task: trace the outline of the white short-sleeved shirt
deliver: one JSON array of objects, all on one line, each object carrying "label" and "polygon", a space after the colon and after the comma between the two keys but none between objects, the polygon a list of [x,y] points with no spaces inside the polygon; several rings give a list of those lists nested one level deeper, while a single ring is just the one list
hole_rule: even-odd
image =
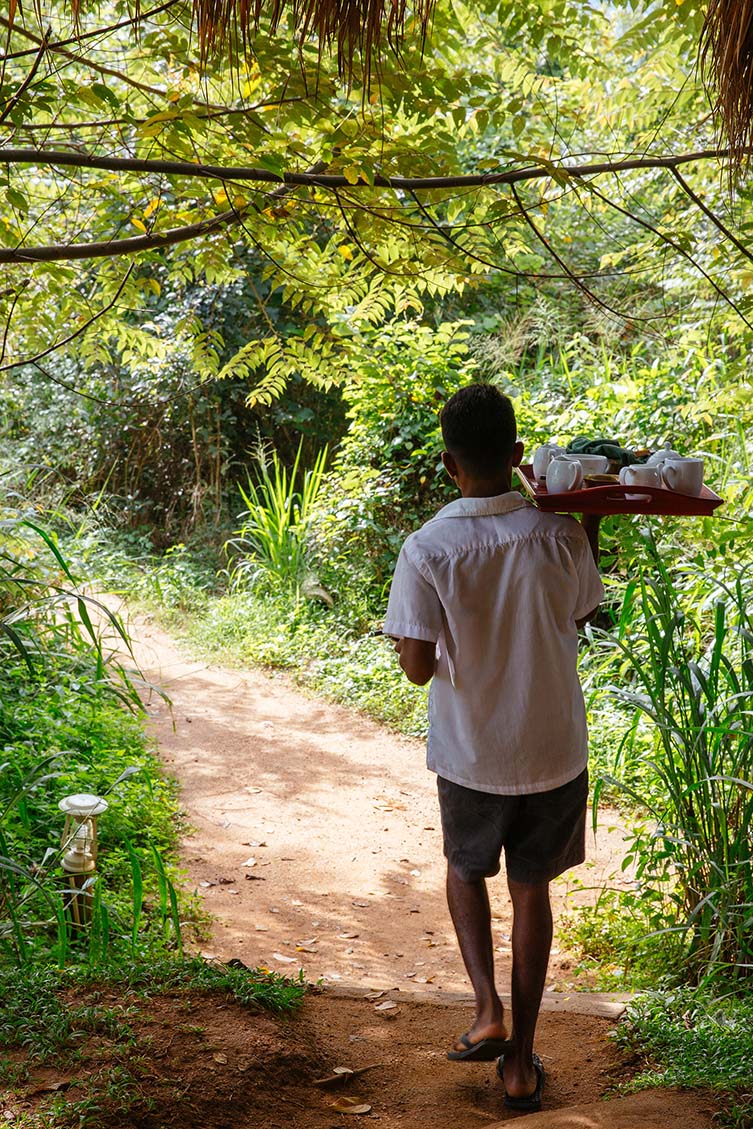
[{"label": "white short-sleeved shirt", "polygon": [[522,794],[550,790],[573,780],[587,765],[587,733],[584,700],[577,674],[577,620],[592,612],[605,593],[582,525],[571,518],[541,512],[513,491],[492,498],[461,498],[449,504],[404,542],[395,569],[384,626],[385,633],[437,643],[437,664],[429,696],[428,767],[442,777],[475,790],[503,794]]}]

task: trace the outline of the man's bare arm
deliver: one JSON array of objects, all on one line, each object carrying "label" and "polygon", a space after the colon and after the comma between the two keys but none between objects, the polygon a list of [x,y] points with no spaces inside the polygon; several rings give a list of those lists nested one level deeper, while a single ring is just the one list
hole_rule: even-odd
[{"label": "man's bare arm", "polygon": [[[598,514],[583,514],[581,518],[581,523],[586,533],[594,560],[597,567],[599,563],[599,531],[602,515]],[[585,616],[580,619],[576,620],[576,625],[579,630],[594,618],[598,610],[598,605]]]},{"label": "man's bare arm", "polygon": [[602,515],[598,514],[584,514],[581,517],[581,523],[587,536],[595,564],[599,566],[599,531]]},{"label": "man's bare arm", "polygon": [[395,649],[398,653],[400,666],[410,681],[417,685],[424,685],[429,682],[435,672],[436,656],[436,644],[411,638],[403,638],[396,641]]}]

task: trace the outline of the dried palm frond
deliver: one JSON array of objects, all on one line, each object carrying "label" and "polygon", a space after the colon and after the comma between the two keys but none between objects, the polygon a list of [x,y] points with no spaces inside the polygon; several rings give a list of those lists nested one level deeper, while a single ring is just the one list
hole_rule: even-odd
[{"label": "dried palm frond", "polygon": [[713,89],[712,100],[723,131],[726,135],[734,164],[739,168],[749,156],[753,134],[753,0],[710,0],[701,36],[700,59],[703,77]]},{"label": "dried palm frond", "polygon": [[[408,11],[407,0],[193,0],[194,17],[198,32],[201,55],[203,61],[230,45],[249,44],[262,22],[268,21],[272,34],[277,31],[284,16],[291,13],[297,36],[303,41],[315,36],[320,51],[335,49],[340,74],[350,80],[353,76],[354,64],[360,59],[367,83],[372,70],[379,71],[379,60],[385,45],[397,52],[404,33]],[[435,0],[415,0],[411,15],[418,26],[422,44],[428,28]]]},{"label": "dried palm frond", "polygon": [[[223,54],[234,57],[251,46],[262,23],[268,24],[272,34],[277,32],[284,17],[291,14],[296,35],[301,42],[315,37],[320,52],[335,50],[340,75],[352,82],[355,64],[360,60],[364,84],[368,88],[371,75],[379,72],[382,53],[386,46],[398,54],[407,22],[414,22],[423,47],[436,0],[415,0],[409,10],[408,0],[192,0],[193,22],[197,32],[200,64],[206,65],[208,61]],[[136,25],[140,18],[140,0],[132,0],[128,7]],[[83,0],[68,0],[75,22],[80,16]]]}]

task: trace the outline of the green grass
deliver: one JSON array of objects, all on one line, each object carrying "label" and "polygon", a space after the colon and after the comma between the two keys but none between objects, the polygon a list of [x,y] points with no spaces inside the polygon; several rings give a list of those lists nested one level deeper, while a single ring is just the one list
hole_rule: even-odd
[{"label": "green grass", "polygon": [[[182,958],[163,956],[146,960],[125,958],[111,961],[106,967],[91,969],[79,965],[60,970],[43,961],[26,965],[19,969],[0,964],[0,1052],[21,1047],[27,1051],[31,1060],[42,1061],[69,1048],[74,1031],[106,1034],[122,1043],[134,1038],[127,1019],[137,1013],[137,1005],[158,994],[177,991],[223,992],[245,1006],[267,1010],[279,1015],[293,1014],[302,1002],[306,989],[303,979],[290,979],[271,972],[209,963],[199,956]],[[115,986],[124,1003],[116,1008],[96,1002],[97,990]],[[88,989],[82,993],[87,1002],[77,1002],[75,998],[79,989]]]},{"label": "green grass", "polygon": [[679,1086],[711,1088],[722,1098],[724,1110],[716,1122],[732,1129],[748,1129],[753,1122],[753,1001],[750,994],[717,998],[703,989],[677,989],[672,991],[647,993],[631,1001],[625,1018],[618,1027],[616,1037],[621,1047],[638,1053],[644,1063],[643,1068],[624,1089],[635,1090],[653,1086]]},{"label": "green grass", "polygon": [[[293,1015],[302,1002],[307,987],[302,978],[292,980],[271,972],[208,963],[199,957],[180,959],[164,956],[149,960],[115,960],[95,971],[77,965],[60,970],[43,963],[27,964],[19,968],[0,967],[0,1083],[9,1097],[14,1089],[21,1090],[36,1066],[59,1069],[62,1077],[73,1074],[76,1088],[68,1094],[51,1095],[37,1110],[12,1122],[33,1129],[71,1129],[108,1123],[111,1116],[130,1117],[147,1112],[155,1100],[144,1086],[153,1071],[149,1059],[151,1001],[163,995],[191,998],[190,993],[215,993],[221,1002],[229,997],[254,1012],[267,1011],[280,1016]],[[92,1036],[107,1054],[101,1063],[93,1053],[84,1056],[82,1048]]]}]

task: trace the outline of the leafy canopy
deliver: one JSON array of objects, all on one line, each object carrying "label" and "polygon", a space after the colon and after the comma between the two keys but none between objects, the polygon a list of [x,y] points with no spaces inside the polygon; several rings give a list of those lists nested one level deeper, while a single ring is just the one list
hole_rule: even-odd
[{"label": "leafy canopy", "polygon": [[[655,165],[715,147],[705,99],[693,66],[701,13],[691,1],[600,7],[578,0],[530,0],[513,6],[457,1],[438,4],[425,50],[409,26],[399,57],[385,56],[377,84],[347,87],[318,41],[262,23],[249,54],[200,67],[185,5],[169,2],[145,11],[136,31],[123,1],[83,11],[77,36],[66,6],[51,4],[43,23],[32,9],[1,20],[7,43],[0,90],[0,258],[6,261],[0,307],[4,335],[0,371],[66,346],[88,367],[105,365],[126,353],[136,371],[164,358],[177,342],[189,353],[198,377],[247,377],[257,402],[277,397],[294,375],[322,387],[345,380],[373,325],[422,312],[428,304],[497,279],[509,287],[572,288],[618,328],[629,322],[655,334],[683,302],[682,287],[691,281],[694,300],[724,306],[731,326],[746,325],[751,275],[743,228],[705,158],[674,168]],[[161,317],[170,287],[232,285],[249,283],[265,327],[228,356],[212,327],[191,314],[173,322],[167,339]],[[283,335],[275,324],[275,307],[282,301],[297,325]],[[414,178],[439,177],[439,188],[415,188]],[[309,172],[309,181],[297,186],[281,178]],[[574,173],[583,166],[607,168],[601,175]],[[719,214],[738,245],[718,231]],[[245,179],[249,169],[272,180]],[[494,182],[513,173],[518,183]]]}]

